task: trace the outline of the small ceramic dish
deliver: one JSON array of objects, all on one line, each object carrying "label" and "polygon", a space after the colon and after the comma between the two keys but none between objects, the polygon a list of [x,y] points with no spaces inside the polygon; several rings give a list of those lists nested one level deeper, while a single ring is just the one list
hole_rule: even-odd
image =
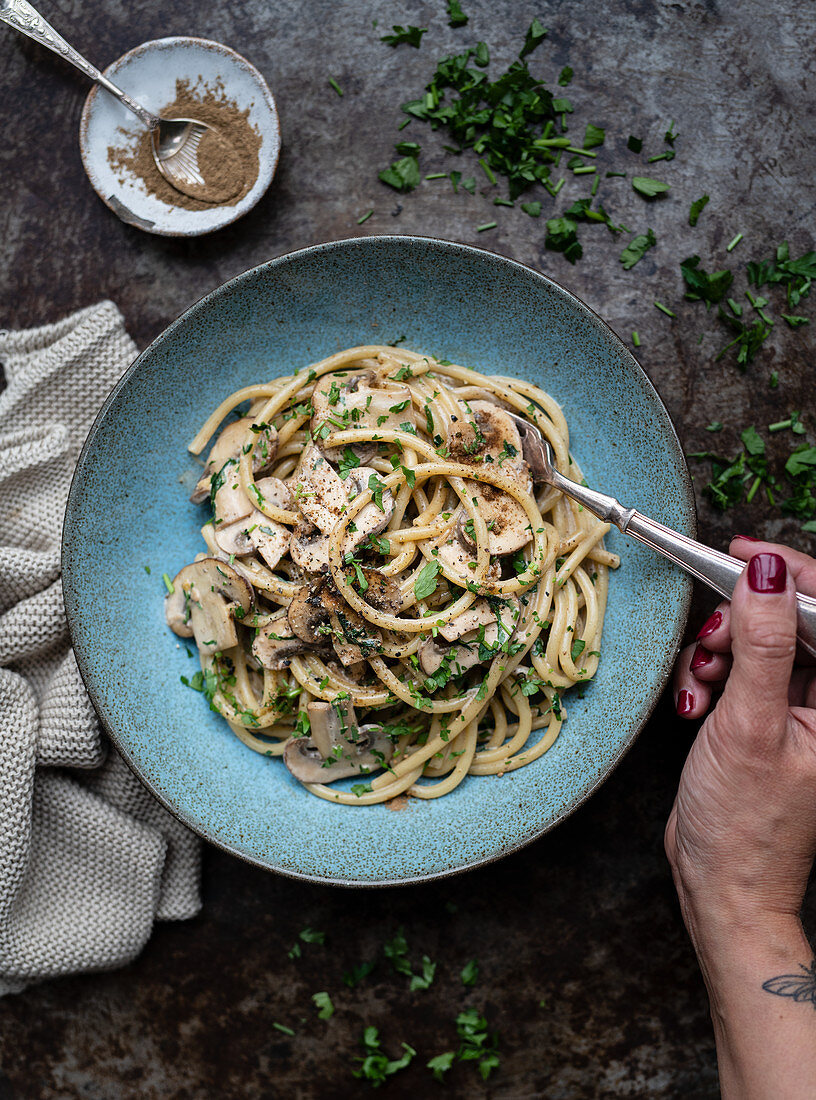
[{"label": "small ceramic dish", "polygon": [[251,64],[234,51],[217,42],[191,37],[174,37],[148,41],[136,47],[105,69],[104,74],[155,114],[176,99],[176,81],[187,81],[192,91],[218,90],[241,111],[249,110],[248,122],[260,137],[258,176],[248,193],[234,205],[220,205],[197,211],[166,203],[149,192],[144,182],[131,170],[114,165],[109,158],[109,149],[135,149],[143,126],[136,117],[106,91],[94,86],[85,101],[80,124],[80,147],[83,164],[93,187],[104,203],[125,222],[154,234],[169,236],[198,236],[224,227],[248,212],[266,191],[275,173],[280,149],[280,128],[275,102],[263,77]]},{"label": "small ceramic dish", "polygon": [[311,797],[281,763],[246,749],[200,694],[183,685],[199,664],[165,624],[162,573],[172,576],[202,549],[201,526],[208,513],[187,498],[202,469],[186,446],[216,405],[236,388],[292,372],[349,346],[405,340],[405,346],[493,374],[512,375],[542,386],[564,406],[573,449],[589,481],[691,537],[695,532],[694,495],[683,453],[667,411],[639,364],[604,322],[576,297],[543,275],[506,258],[452,242],[405,236],[376,236],[311,247],[270,261],[233,279],[191,307],[142,353],[120,380],[100,412],[80,456],[65,515],[62,575],[66,609],[78,665],[100,718],[128,763],[163,803],[203,837],[254,863],[295,877],[347,885],[385,885],[434,878],[493,860],[518,848],[555,826],[607,778],[647,720],[670,676],[686,620],[692,580],[646,547],[611,530],[607,545],[622,556],[621,568],[611,577],[599,672],[583,691],[566,696],[567,722],[547,754],[502,778],[470,776],[449,794],[429,802],[411,798],[400,813],[385,804],[350,808]]}]

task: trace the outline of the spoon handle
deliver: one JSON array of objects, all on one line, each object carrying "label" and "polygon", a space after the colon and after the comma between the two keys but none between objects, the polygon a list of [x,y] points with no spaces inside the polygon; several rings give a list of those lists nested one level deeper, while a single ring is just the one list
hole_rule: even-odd
[{"label": "spoon handle", "polygon": [[[573,498],[598,517],[617,526],[622,532],[642,542],[671,561],[727,599],[731,598],[737,580],[746,566],[744,562],[689,538],[630,508],[626,508],[612,497],[577,484],[553,469],[552,485]],[[816,657],[816,599],[797,592],[797,607],[798,613],[797,636],[800,646],[812,656]]]},{"label": "spoon handle", "polygon": [[157,127],[160,120],[114,84],[59,35],[49,23],[25,0],[0,0],[0,20],[64,58],[116,98],[151,129]]}]

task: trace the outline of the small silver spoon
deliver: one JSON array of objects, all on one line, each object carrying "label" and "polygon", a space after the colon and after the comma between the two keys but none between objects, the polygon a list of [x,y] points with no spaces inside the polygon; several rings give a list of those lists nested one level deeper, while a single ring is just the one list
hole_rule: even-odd
[{"label": "small silver spoon", "polygon": [[[553,449],[537,428],[521,418],[513,416],[522,438],[524,457],[530,468],[534,481],[545,482],[572,498],[602,520],[613,524],[622,532],[642,542],[677,565],[727,599],[731,598],[737,580],[743,571],[746,563],[691,539],[636,511],[620,504],[615,498],[580,485],[563,476],[558,470]],[[816,658],[816,599],[797,592],[798,623],[797,634],[799,645]]]},{"label": "small silver spoon", "polygon": [[[66,42],[26,0],[0,0],[0,20],[58,54],[115,97],[144,123],[150,131],[153,157],[159,172],[178,191],[194,198],[216,204],[225,202],[239,192],[243,185],[240,167],[234,148],[215,128],[198,120],[187,118],[163,119],[151,113],[108,79]],[[217,136],[219,161],[232,158],[234,170],[219,173],[230,181],[217,188],[203,178],[198,159],[199,144],[207,130]]]}]

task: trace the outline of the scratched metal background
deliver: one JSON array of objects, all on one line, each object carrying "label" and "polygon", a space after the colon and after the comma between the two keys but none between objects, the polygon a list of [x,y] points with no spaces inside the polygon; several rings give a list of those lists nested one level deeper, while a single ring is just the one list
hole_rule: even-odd
[{"label": "scratched metal background", "polygon": [[[724,337],[700,304],[683,303],[677,262],[695,250],[709,269],[725,261],[725,245],[737,231],[746,234],[730,262],[762,258],[785,236],[796,254],[813,247],[814,201],[813,87],[816,8],[806,0],[676,3],[654,0],[524,4],[503,0],[462,0],[471,22],[463,31],[448,28],[442,2],[334,3],[329,0],[137,3],[120,0],[51,0],[42,10],[68,38],[102,66],[147,38],[190,33],[221,40],[249,58],[267,76],[281,113],[284,147],[278,175],[268,195],[246,219],[208,239],[182,241],[149,237],[118,222],[89,189],[82,171],[75,132],[87,87],[78,73],[4,28],[0,32],[0,325],[17,328],[51,320],[107,295],[119,304],[140,347],[196,298],[249,266],[297,246],[361,233],[417,232],[477,243],[541,268],[583,297],[625,337],[636,327],[644,340],[639,357],[666,401],[689,452],[710,446],[709,420],[727,424],[716,444],[734,453],[740,428],[783,418],[795,407],[814,415],[814,328],[776,333],[746,375],[713,359]],[[664,702],[634,749],[598,795],[548,838],[491,868],[425,888],[355,893],[305,885],[259,872],[211,848],[205,853],[204,912],[191,923],[159,926],[143,956],[124,971],[52,982],[0,1002],[0,1098],[344,1098],[368,1090],[349,1075],[363,1025],[376,1025],[390,1054],[406,1039],[420,1052],[413,1065],[386,1086],[389,1097],[435,1095],[424,1061],[455,1044],[454,1017],[468,1003],[480,1009],[500,1036],[502,1067],[483,1085],[469,1064],[453,1068],[446,1095],[471,1098],[716,1097],[716,1069],[704,991],[681,923],[662,849],[662,831],[691,734]],[[646,206],[623,180],[603,181],[600,197],[615,218],[637,230],[654,228],[660,244],[628,274],[617,260],[621,245],[602,227],[584,229],[585,258],[574,268],[543,248],[543,223],[492,204],[493,190],[455,195],[443,180],[402,198],[378,183],[375,171],[389,160],[403,101],[418,93],[439,56],[484,38],[499,63],[511,60],[534,13],[551,31],[531,63],[553,82],[564,64],[572,65],[576,128],[589,120],[606,127],[607,143],[598,162],[634,174],[625,139],[633,132],[658,151],[669,119],[678,120],[677,159],[651,170],[674,185],[669,200]],[[342,985],[342,971],[374,953],[403,924],[416,962],[423,951],[440,964],[432,989],[412,994],[383,964],[353,992]],[[795,523],[771,518],[759,500],[723,516],[700,504],[701,537],[722,546],[732,530],[761,532],[807,547]],[[377,40],[395,22],[431,27],[420,49],[389,50]],[[451,167],[426,127],[404,132],[424,144],[424,172]],[[307,945],[296,962],[286,956],[300,929],[307,925],[327,932],[327,946]],[[329,989],[338,1011],[328,1023],[316,1020],[310,994]],[[687,226],[688,205],[705,189],[712,198],[695,231]],[[482,970],[474,990],[462,989],[457,971],[475,956]],[[589,189],[570,179],[557,208]],[[700,596],[690,626],[699,627],[710,601]],[[652,307],[656,297],[679,313],[674,323]],[[474,227],[496,217],[500,228],[477,235]],[[806,909],[809,930],[816,929],[813,890]],[[341,100],[327,87],[329,75],[346,90]],[[275,1020],[293,1028],[293,1039],[272,1028]],[[356,219],[371,207],[376,211],[359,231]],[[767,388],[770,370],[779,371],[779,389]]]}]

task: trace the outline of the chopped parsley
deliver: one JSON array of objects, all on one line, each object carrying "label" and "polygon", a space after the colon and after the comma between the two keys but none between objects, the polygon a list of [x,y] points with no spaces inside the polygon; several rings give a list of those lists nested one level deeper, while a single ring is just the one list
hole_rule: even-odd
[{"label": "chopped parsley", "polygon": [[397,25],[393,25],[391,34],[381,36],[381,40],[387,45],[394,48],[402,44],[406,44],[416,48],[420,47],[422,35],[427,32],[427,28],[421,28],[411,25],[405,26]]},{"label": "chopped parsley", "polygon": [[414,594],[418,600],[424,600],[431,596],[436,589],[438,584],[437,577],[440,571],[440,566],[438,561],[434,560],[426,563],[420,571],[414,582]]},{"label": "chopped parsley", "polygon": [[688,222],[691,227],[695,227],[704,208],[710,200],[708,194],[703,194],[701,197],[693,202],[690,207]]},{"label": "chopped parsley", "polygon": [[632,238],[628,245],[624,248],[620,255],[620,260],[625,270],[629,270],[644,256],[646,252],[656,244],[656,237],[652,229],[648,228],[646,234],[640,234]]},{"label": "chopped parsley", "polygon": [[434,1079],[439,1082],[444,1082],[444,1074],[451,1069],[455,1056],[455,1051],[447,1051],[431,1059],[426,1063],[426,1067],[432,1071]]},{"label": "chopped parsley", "polygon": [[367,1080],[374,1088],[382,1084],[391,1076],[409,1065],[416,1053],[415,1049],[405,1042],[401,1043],[404,1053],[400,1059],[390,1060],[382,1053],[378,1029],[374,1027],[365,1027],[361,1043],[365,1053],[363,1057],[357,1057],[354,1061],[361,1062],[360,1068],[353,1071],[354,1076],[359,1079]]},{"label": "chopped parsley", "polygon": [[456,1019],[457,1032],[460,1039],[460,1045],[456,1055],[457,1061],[473,1061],[477,1063],[479,1073],[483,1080],[487,1080],[491,1073],[500,1063],[498,1052],[498,1038],[495,1033],[490,1034],[487,1029],[487,1020],[474,1009],[469,1008],[459,1014]]},{"label": "chopped parsley", "polygon": [[664,182],[646,177],[633,177],[632,184],[634,190],[646,198],[652,198],[667,193],[670,189],[670,185]]},{"label": "chopped parsley", "polygon": [[338,465],[338,472],[341,480],[345,480],[352,469],[360,466],[360,460],[350,446],[346,446]]},{"label": "chopped parsley", "polygon": [[328,992],[324,991],[320,991],[312,995],[312,1000],[318,1009],[318,1018],[324,1020],[328,1020],[334,1015],[335,1009]]},{"label": "chopped parsley", "polygon": [[463,985],[470,987],[474,986],[478,977],[479,971],[479,967],[477,961],[472,958],[465,966],[460,973],[460,975]]},{"label": "chopped parsley", "polygon": [[386,169],[379,172],[378,177],[381,181],[396,190],[404,193],[412,190],[420,183],[420,172],[417,158],[413,156],[406,156],[395,161]]},{"label": "chopped parsley", "polygon": [[383,495],[385,488],[380,482],[377,474],[370,474],[367,487],[372,491],[372,500],[381,512],[385,512],[385,508],[383,502]]},{"label": "chopped parsley", "polygon": [[468,16],[464,13],[458,0],[447,0],[447,11],[449,26],[454,28],[466,25],[468,22]]},{"label": "chopped parsley", "polygon": [[685,296],[687,300],[694,301],[701,300],[706,302],[708,306],[720,302],[725,296],[733,281],[733,273],[726,269],[709,273],[700,268],[700,257],[696,254],[682,261],[680,265],[682,276],[689,289]]},{"label": "chopped parsley", "polygon": [[353,988],[357,985],[375,969],[376,962],[372,960],[353,965],[350,971],[343,972],[343,981],[349,988]]}]

